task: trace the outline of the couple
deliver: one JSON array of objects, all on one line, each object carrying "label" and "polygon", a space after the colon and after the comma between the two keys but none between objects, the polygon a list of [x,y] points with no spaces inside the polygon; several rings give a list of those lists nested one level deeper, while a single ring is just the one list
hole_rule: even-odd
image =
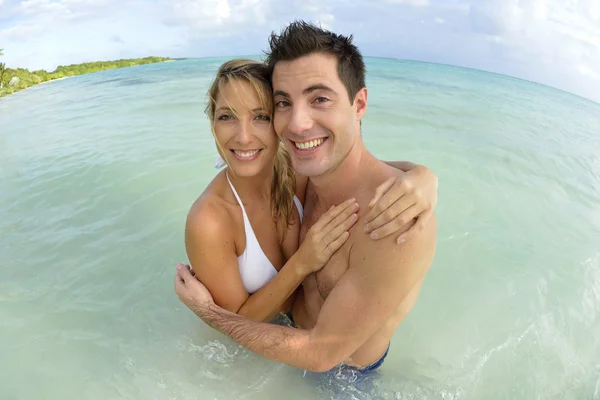
[{"label": "couple", "polygon": [[[425,167],[403,162],[384,163],[368,152],[362,140],[361,121],[367,109],[364,61],[350,38],[332,33],[305,22],[293,22],[278,35],[272,35],[266,63],[238,59],[222,64],[210,89],[207,109],[219,154],[226,165],[192,206],[186,221],[186,249],[191,266],[178,263],[174,289],[181,300],[206,323],[258,355],[307,371],[326,372],[339,365],[363,373],[379,367],[387,354],[393,333],[415,304],[424,278],[434,258],[436,242],[436,220],[433,210],[437,197],[437,177]],[[289,327],[271,322],[286,312],[291,318]]]}]

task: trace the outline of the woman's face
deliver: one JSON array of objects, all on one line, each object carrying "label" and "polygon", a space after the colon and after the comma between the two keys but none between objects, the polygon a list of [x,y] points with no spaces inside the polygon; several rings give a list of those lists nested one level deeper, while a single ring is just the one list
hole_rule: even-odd
[{"label": "woman's face", "polygon": [[222,149],[227,154],[223,154],[236,176],[254,176],[273,166],[273,162],[280,142],[271,123],[271,110],[264,109],[257,92],[252,84],[244,79],[236,79],[223,85],[221,91],[217,96],[216,100],[214,120],[214,130],[216,138]]}]

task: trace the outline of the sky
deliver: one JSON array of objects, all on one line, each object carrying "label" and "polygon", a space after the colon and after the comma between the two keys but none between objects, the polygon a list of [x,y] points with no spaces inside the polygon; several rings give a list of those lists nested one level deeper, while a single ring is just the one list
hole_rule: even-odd
[{"label": "sky", "polygon": [[53,70],[56,66],[82,62],[150,56],[185,57],[260,55],[267,47],[269,34],[280,29],[295,18],[319,23],[322,27],[347,35],[352,34],[363,55],[426,61],[468,67],[512,76],[548,85],[600,102],[600,0],[0,0],[0,48],[4,48],[4,55],[0,60],[10,67]]}]

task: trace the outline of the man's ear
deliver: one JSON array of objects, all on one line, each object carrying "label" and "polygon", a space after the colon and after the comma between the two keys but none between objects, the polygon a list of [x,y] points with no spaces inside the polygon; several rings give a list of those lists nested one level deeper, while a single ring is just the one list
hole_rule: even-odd
[{"label": "man's ear", "polygon": [[365,114],[367,109],[368,97],[368,92],[366,88],[361,88],[355,96],[354,103],[356,115],[357,120],[361,120]]}]

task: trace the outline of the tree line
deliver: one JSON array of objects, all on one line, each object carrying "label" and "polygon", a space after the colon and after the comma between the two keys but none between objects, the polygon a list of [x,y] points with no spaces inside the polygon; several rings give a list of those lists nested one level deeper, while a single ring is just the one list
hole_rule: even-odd
[{"label": "tree line", "polygon": [[[167,61],[171,60],[170,58],[158,57],[147,57],[138,59],[124,59],[109,61],[102,61],[58,66],[54,71],[50,72],[43,70],[32,71],[22,68],[7,68],[4,63],[0,63],[0,97],[10,94],[40,83],[52,80],[112,69],[121,68]],[[4,51],[0,48],[0,57]]]}]

